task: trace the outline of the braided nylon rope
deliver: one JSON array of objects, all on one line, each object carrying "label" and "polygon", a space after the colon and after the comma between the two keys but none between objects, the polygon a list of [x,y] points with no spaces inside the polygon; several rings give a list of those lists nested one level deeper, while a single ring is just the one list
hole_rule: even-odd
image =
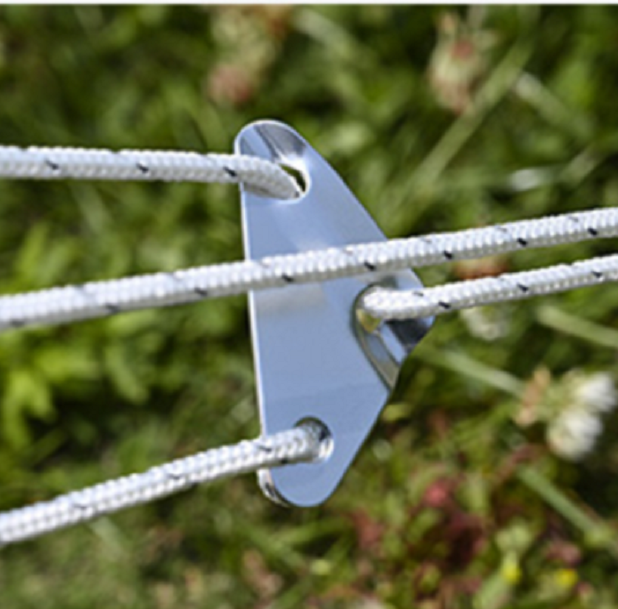
[{"label": "braided nylon rope", "polygon": [[[250,291],[332,279],[371,272],[425,266],[461,259],[469,259],[530,248],[538,248],[618,235],[618,209],[599,209],[476,229],[277,256],[255,260],[78,285],[0,297],[0,329],[72,321],[141,308],[179,304]],[[159,498],[204,482],[262,468],[315,460],[326,454],[327,437],[319,424],[306,424],[293,430],[191,456],[136,474],[65,495],[54,500],[0,514],[0,546],[26,539],[102,515]],[[205,155],[181,152],[84,150],[78,149],[0,147],[0,177],[43,179],[67,178],[116,180],[211,181],[242,183],[270,196],[285,199],[300,195],[297,184],[277,165],[258,158],[239,155]],[[360,302],[365,311],[378,319],[399,319],[428,316],[485,304],[519,299],[618,280],[618,255],[518,273],[406,292],[375,288],[364,294]]]},{"label": "braided nylon rope", "polygon": [[123,150],[118,152],[107,150],[68,148],[57,148],[0,146],[0,177],[9,178],[42,179],[122,180],[242,183],[252,187],[267,195],[284,199],[294,198],[299,195],[299,188],[293,179],[277,164],[254,156],[213,154],[200,154],[192,152]]},{"label": "braided nylon rope", "polygon": [[44,534],[126,508],[145,503],[189,488],[195,485],[259,469],[315,460],[322,457],[325,445],[322,426],[308,423],[297,428],[254,440],[217,448],[152,468],[141,474],[135,474],[109,481],[44,502],[0,514],[0,547]]},{"label": "braided nylon rope", "polygon": [[[607,208],[460,231],[298,253],[212,266],[198,267],[183,270],[56,288],[23,294],[0,297],[0,329],[16,328],[32,325],[61,323],[108,315],[127,310],[182,304],[205,299],[232,295],[254,290],[288,286],[295,283],[317,282],[375,271],[388,271],[411,267],[421,267],[456,260],[475,258],[530,248],[546,247],[598,238],[608,238],[618,235],[618,209]],[[382,306],[380,314],[388,317],[389,313]],[[470,299],[467,306],[477,306]]]},{"label": "braided nylon rope", "polygon": [[565,291],[577,288],[618,281],[618,254],[576,262],[571,264],[562,264],[530,271],[520,272],[449,284],[418,290],[399,291],[390,289],[373,289],[365,293],[360,302],[362,309],[371,316],[380,319],[406,319],[432,316],[477,306],[518,300]]}]

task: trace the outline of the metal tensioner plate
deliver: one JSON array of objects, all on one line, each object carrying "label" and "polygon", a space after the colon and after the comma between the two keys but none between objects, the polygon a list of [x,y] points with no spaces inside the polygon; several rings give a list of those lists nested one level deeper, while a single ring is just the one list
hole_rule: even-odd
[{"label": "metal tensioner plate", "polygon": [[[263,433],[267,435],[291,428],[304,420],[317,420],[327,428],[332,441],[330,453],[318,462],[291,465],[259,472],[261,488],[274,500],[300,506],[311,506],[323,502],[336,488],[373,426],[387,400],[401,363],[430,327],[430,319],[379,323],[377,327],[365,329],[356,316],[356,299],[369,286],[382,285],[404,289],[423,287],[411,270],[392,273],[378,273],[369,271],[365,274],[311,284],[293,285],[250,293],[250,316],[259,408]],[[299,197],[291,200],[275,199],[243,186],[241,192],[245,256],[250,259],[381,240],[387,240],[373,220],[336,173],[304,139],[288,126],[273,121],[261,121],[245,127],[236,138],[235,147],[237,153],[256,156],[294,169],[304,177],[306,189]]]}]

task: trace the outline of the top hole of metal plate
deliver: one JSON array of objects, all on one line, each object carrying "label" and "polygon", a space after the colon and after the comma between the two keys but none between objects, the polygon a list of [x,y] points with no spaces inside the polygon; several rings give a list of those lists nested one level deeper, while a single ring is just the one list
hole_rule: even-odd
[{"label": "top hole of metal plate", "polygon": [[295,198],[300,198],[306,194],[308,190],[309,179],[307,175],[302,171],[296,168],[284,163],[279,163],[279,165],[285,172],[289,174],[296,184],[297,188],[297,194]]}]

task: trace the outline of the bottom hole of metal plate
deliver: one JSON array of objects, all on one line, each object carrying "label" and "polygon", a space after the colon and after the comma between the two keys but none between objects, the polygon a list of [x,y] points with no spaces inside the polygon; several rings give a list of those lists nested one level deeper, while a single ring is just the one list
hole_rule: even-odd
[{"label": "bottom hole of metal plate", "polygon": [[314,463],[321,462],[325,462],[331,456],[334,449],[334,439],[330,430],[322,421],[312,417],[308,417],[300,420],[294,427],[305,427],[309,428],[318,436],[320,443],[320,448],[318,456],[313,461]]}]

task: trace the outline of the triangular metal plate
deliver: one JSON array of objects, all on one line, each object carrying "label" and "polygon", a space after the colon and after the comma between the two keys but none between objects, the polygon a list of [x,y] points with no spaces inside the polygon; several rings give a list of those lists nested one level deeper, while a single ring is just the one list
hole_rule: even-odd
[{"label": "triangular metal plate", "polygon": [[[358,276],[315,283],[263,290],[250,293],[250,312],[257,390],[263,434],[271,434],[291,428],[306,419],[317,419],[327,427],[332,437],[332,450],[328,458],[316,463],[290,465],[261,472],[260,484],[271,498],[299,506],[309,506],[321,503],[334,491],[370,431],[387,400],[401,362],[429,328],[431,319],[383,324],[374,332],[366,332],[356,323],[355,300],[369,286],[382,284],[403,289],[419,288],[422,284],[411,270],[393,273],[369,273]],[[386,239],[377,225],[336,173],[302,137],[287,125],[271,121],[261,121],[245,127],[236,138],[236,153],[255,156],[296,169],[305,178],[306,190],[299,198],[291,200],[274,199],[244,186],[241,191],[245,255],[251,259]]]}]

